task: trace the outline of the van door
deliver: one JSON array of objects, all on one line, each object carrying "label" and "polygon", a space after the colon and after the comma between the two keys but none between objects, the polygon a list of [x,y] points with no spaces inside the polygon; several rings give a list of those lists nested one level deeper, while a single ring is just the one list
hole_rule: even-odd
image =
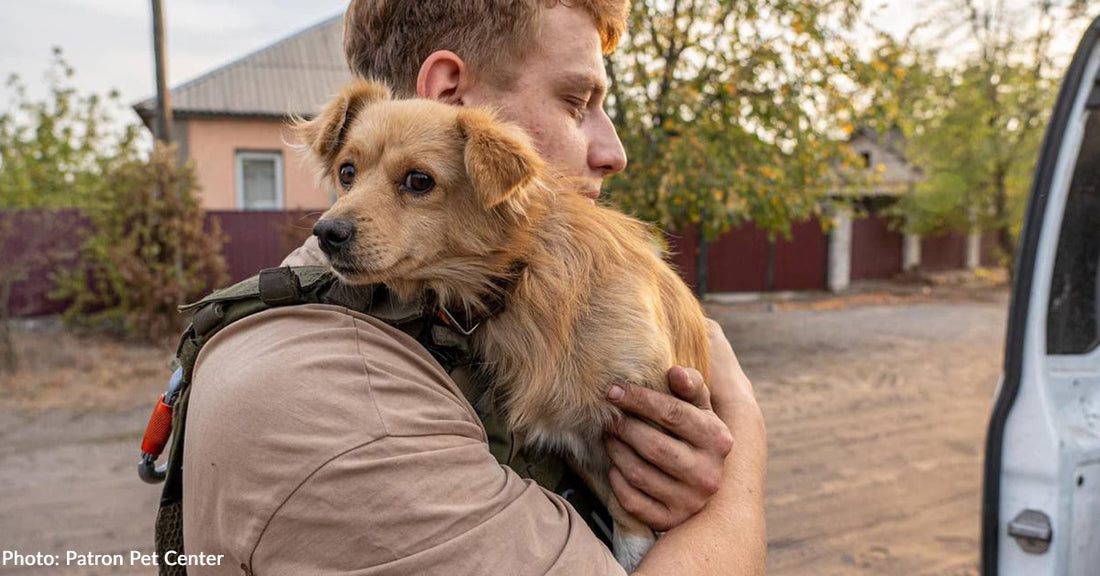
[{"label": "van door", "polygon": [[1064,80],[1038,162],[1016,264],[1003,373],[987,435],[983,502],[982,569],[983,576],[1100,576],[1100,269],[1100,43],[1100,18],[1087,30]]}]

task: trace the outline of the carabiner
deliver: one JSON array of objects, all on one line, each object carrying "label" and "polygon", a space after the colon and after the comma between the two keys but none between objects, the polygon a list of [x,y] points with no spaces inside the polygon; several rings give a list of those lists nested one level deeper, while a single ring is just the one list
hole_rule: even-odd
[{"label": "carabiner", "polygon": [[156,460],[163,452],[171,435],[172,429],[172,408],[177,399],[183,376],[182,366],[174,372],[166,392],[159,397],[148,423],[141,445],[141,459],[138,465],[138,474],[142,481],[151,484],[158,484],[165,480],[167,473],[167,463],[157,467]]}]

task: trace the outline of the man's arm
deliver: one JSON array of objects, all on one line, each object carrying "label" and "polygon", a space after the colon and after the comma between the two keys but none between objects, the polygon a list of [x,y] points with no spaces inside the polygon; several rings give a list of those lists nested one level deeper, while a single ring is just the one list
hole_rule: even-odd
[{"label": "man's arm", "polygon": [[[698,371],[675,368],[669,373],[670,385],[681,400],[638,387],[622,386],[623,395],[609,394],[610,399],[625,410],[659,424],[668,432],[662,432],[635,418],[625,418],[612,432],[607,445],[614,465],[610,483],[625,509],[652,525],[659,525],[678,514],[667,503],[689,491],[688,478],[706,479],[716,454],[730,452],[721,464],[721,482],[703,487],[716,489],[713,497],[701,511],[665,534],[643,560],[638,573],[719,574],[764,574],[766,546],[764,500],[766,441],[763,417],[753,395],[753,391],[718,323],[707,321],[711,345],[711,381],[707,390]],[[715,426],[718,419],[728,430]]]}]

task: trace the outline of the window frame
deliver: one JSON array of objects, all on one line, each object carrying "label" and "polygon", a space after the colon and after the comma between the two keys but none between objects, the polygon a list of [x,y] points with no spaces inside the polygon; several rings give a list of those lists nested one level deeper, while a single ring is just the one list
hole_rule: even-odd
[{"label": "window frame", "polygon": [[[236,150],[234,157],[235,185],[236,189],[236,207],[242,211],[281,211],[285,209],[284,167],[282,157],[282,152],[277,150]],[[275,206],[270,208],[251,208],[245,205],[244,177],[243,168],[244,160],[274,160],[275,166],[275,175],[276,199]]]}]

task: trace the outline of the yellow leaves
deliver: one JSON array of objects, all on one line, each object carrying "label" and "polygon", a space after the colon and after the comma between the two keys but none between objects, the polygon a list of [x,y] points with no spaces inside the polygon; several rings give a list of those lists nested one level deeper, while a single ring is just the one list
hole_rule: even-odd
[{"label": "yellow leaves", "polygon": [[847,136],[851,136],[854,132],[854,126],[850,123],[845,123],[842,128]]},{"label": "yellow leaves", "polygon": [[887,169],[886,165],[882,163],[880,163],[875,166],[875,171],[879,174],[885,174],[885,173]]}]

